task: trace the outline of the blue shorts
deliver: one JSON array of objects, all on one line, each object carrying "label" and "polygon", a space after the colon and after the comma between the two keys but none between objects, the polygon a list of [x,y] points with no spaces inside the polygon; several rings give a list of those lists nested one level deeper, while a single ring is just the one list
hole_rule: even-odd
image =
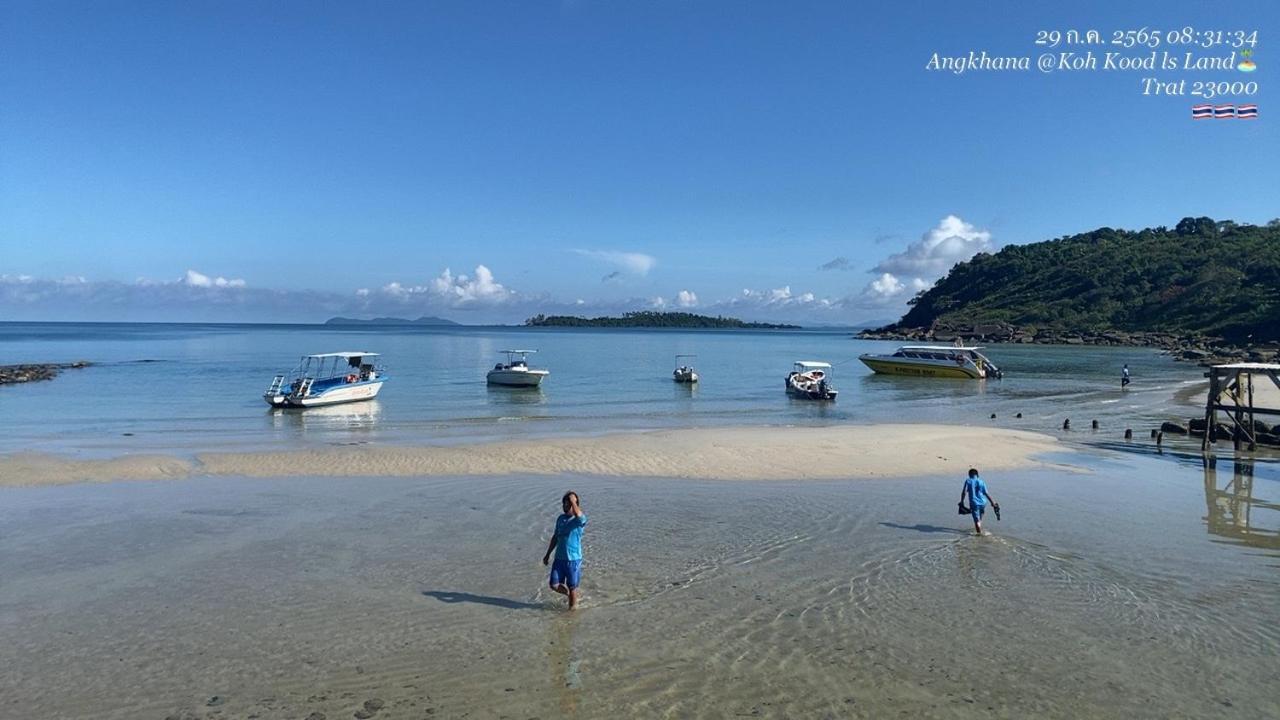
[{"label": "blue shorts", "polygon": [[975,523],[980,522],[984,514],[986,505],[975,505],[971,507],[971,514]]},{"label": "blue shorts", "polygon": [[549,577],[549,586],[555,586],[563,583],[570,589],[577,588],[580,582],[581,570],[581,560],[571,560],[556,558],[552,564]]}]

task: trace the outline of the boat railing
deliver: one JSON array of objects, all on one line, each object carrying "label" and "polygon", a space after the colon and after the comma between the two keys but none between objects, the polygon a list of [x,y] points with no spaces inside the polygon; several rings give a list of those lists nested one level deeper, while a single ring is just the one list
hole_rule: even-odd
[{"label": "boat railing", "polygon": [[284,383],[285,377],[284,375],[275,375],[267,393],[267,395],[274,396],[279,394]]}]

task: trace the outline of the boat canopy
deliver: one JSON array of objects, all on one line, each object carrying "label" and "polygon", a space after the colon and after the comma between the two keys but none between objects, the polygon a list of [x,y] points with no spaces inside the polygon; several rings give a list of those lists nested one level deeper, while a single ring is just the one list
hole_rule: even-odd
[{"label": "boat canopy", "polygon": [[305,356],[312,359],[341,358],[379,357],[378,353],[355,351],[338,352],[317,354]]},{"label": "boat canopy", "polygon": [[963,346],[947,345],[905,345],[898,348],[901,350],[915,350],[938,351],[948,351],[963,350],[974,351],[984,349],[984,346]]},{"label": "boat canopy", "polygon": [[820,361],[796,361],[795,365],[802,368],[808,369],[831,368],[831,364]]},{"label": "boat canopy", "polygon": [[535,350],[513,349],[515,350],[499,350],[498,353],[513,354],[522,354],[520,355],[535,353],[539,351]]}]

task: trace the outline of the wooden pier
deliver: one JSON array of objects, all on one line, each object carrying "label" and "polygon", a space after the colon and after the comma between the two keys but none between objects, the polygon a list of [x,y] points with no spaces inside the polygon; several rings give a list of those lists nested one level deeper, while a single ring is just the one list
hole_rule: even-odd
[{"label": "wooden pier", "polygon": [[[1205,431],[1201,452],[1210,453],[1221,428],[1227,428],[1237,450],[1246,447],[1250,450],[1256,450],[1259,433],[1270,433],[1271,427],[1255,419],[1257,415],[1274,418],[1280,423],[1280,403],[1275,407],[1259,407],[1255,401],[1255,392],[1268,382],[1280,392],[1280,364],[1266,363],[1234,363],[1211,366],[1206,375],[1210,382],[1205,411]],[[1219,423],[1220,413],[1225,413],[1228,422]]]}]

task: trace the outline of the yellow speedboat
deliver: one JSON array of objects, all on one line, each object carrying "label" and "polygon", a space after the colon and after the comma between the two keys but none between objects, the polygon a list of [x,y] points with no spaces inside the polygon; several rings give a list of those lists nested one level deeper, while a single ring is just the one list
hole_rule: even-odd
[{"label": "yellow speedboat", "polygon": [[858,358],[876,373],[921,377],[940,377],[981,379],[1002,377],[1002,372],[978,351],[983,348],[976,346],[901,346],[893,355],[865,353]]}]

